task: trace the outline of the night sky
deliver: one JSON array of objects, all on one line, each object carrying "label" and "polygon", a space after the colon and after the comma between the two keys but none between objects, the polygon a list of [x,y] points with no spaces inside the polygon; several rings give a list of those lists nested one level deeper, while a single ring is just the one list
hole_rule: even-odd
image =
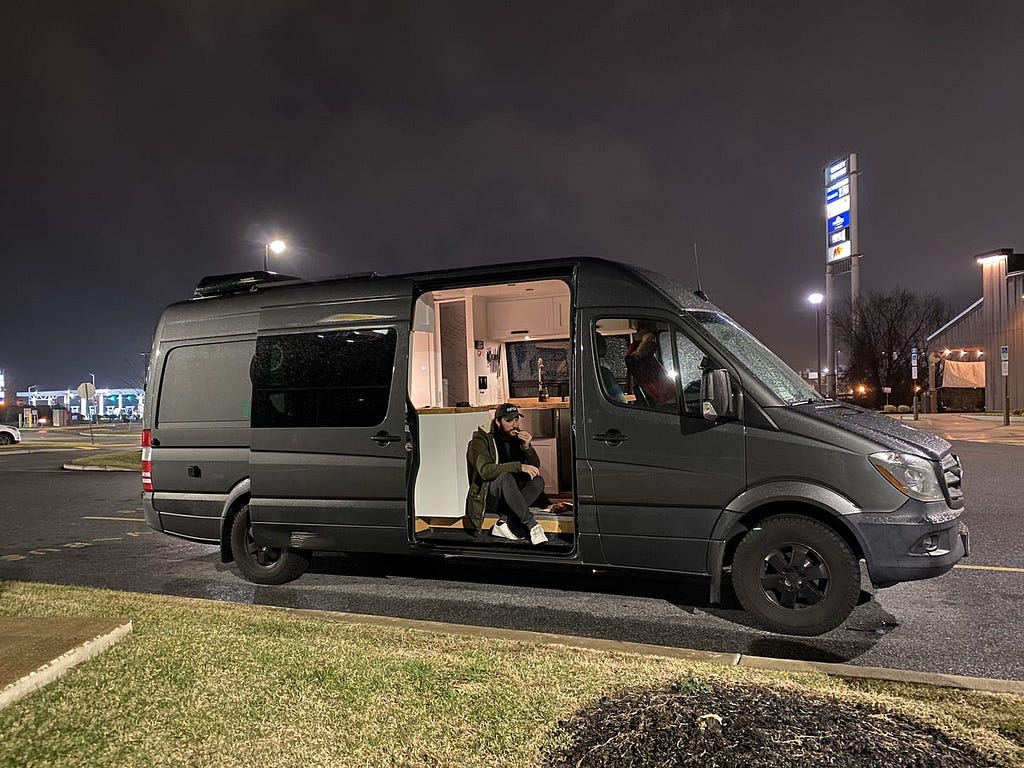
[{"label": "night sky", "polygon": [[693,282],[693,244],[698,242],[704,291],[796,368],[815,365],[814,313],[804,297],[824,285],[823,165],[848,151],[859,153],[862,278],[865,291],[900,284],[948,296],[959,310],[981,295],[980,272],[970,255],[1000,247],[1024,248],[1024,2],[515,3],[224,1],[5,3],[0,51],[0,247],[3,253],[0,364],[16,389],[73,387],[94,373],[99,387],[133,386],[162,307],[189,296],[202,275],[261,268],[264,241],[278,235],[294,247],[273,261],[277,270],[307,278],[370,270],[389,273],[573,255],[593,255],[628,261]]}]

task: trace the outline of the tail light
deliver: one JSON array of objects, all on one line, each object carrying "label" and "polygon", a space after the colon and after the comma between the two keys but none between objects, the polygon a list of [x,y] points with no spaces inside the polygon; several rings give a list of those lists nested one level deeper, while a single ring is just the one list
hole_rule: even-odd
[{"label": "tail light", "polygon": [[152,473],[152,454],[151,429],[144,429],[142,432],[141,443],[142,448],[141,463],[142,488],[144,492],[153,492]]}]

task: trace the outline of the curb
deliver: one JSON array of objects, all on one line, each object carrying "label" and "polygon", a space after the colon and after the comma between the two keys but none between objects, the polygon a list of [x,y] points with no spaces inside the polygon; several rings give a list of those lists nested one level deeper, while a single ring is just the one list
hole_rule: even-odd
[{"label": "curb", "polygon": [[140,470],[125,468],[121,467],[93,465],[78,465],[66,463],[62,465],[62,469],[66,470],[85,471],[125,472],[139,472]]},{"label": "curb", "polygon": [[574,648],[673,658],[724,666],[739,666],[758,670],[822,674],[846,678],[904,683],[1024,696],[1024,681],[974,677],[875,667],[860,667],[849,664],[790,660],[731,653],[716,652],[604,639],[579,637],[519,630],[501,629],[439,622],[272,606],[259,606],[282,612],[335,622],[408,629],[550,645],[558,645]]},{"label": "curb", "polygon": [[40,448],[25,448],[14,450],[6,450],[0,451],[0,457],[12,455],[22,455],[38,453],[63,452],[77,450],[77,448],[68,446],[70,447]]},{"label": "curb", "polygon": [[129,635],[133,628],[131,620],[80,644],[6,687],[0,693],[0,710],[59,678],[75,666],[101,653]]}]

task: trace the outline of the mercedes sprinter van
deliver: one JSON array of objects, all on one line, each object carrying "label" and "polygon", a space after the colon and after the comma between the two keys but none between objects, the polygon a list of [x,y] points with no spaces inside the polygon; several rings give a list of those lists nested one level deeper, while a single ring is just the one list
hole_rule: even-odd
[{"label": "mercedes sprinter van", "polygon": [[[301,576],[314,552],[407,553],[706,576],[713,602],[728,579],[742,604],[767,629],[799,635],[821,634],[841,624],[859,600],[862,566],[876,587],[944,574],[969,551],[959,462],[946,441],[881,414],[823,397],[720,309],[671,278],[619,263],[585,257],[393,276],[363,275],[308,281],[262,272],[204,278],[192,299],[167,307],[156,329],[148,377],[143,442],[143,497],[147,522],[158,531],[219,546],[224,562],[234,560],[244,577],[261,584],[280,584]],[[481,528],[467,524],[467,444],[500,402],[513,402],[526,416],[548,495],[536,516],[548,538],[542,545],[488,535],[496,517],[487,514]],[[643,339],[655,358],[642,373],[626,361]]]}]

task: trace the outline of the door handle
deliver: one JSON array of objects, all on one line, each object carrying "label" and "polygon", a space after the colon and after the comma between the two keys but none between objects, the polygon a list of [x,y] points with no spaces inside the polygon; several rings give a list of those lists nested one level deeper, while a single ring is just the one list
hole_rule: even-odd
[{"label": "door handle", "polygon": [[380,447],[403,439],[400,436],[388,434],[385,430],[382,430],[375,435],[370,437],[371,440],[376,442]]},{"label": "door handle", "polygon": [[602,441],[613,447],[619,445],[623,442],[629,440],[629,436],[622,434],[618,429],[611,429],[604,433],[593,434],[593,440]]}]

